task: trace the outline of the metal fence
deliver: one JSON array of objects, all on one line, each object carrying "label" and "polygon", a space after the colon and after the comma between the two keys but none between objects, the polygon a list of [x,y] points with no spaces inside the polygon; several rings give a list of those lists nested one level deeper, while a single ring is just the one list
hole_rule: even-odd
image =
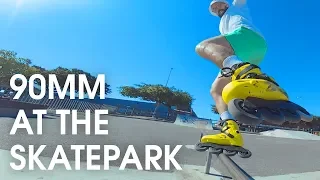
[{"label": "metal fence", "polygon": [[53,99],[49,99],[49,95],[45,95],[45,97],[40,100],[36,100],[30,97],[28,93],[24,93],[18,100],[13,99],[15,93],[9,89],[5,87],[0,87],[0,97],[3,97],[11,99],[9,100],[32,104],[36,104],[48,106],[48,110],[67,109],[73,110],[74,109],[78,110],[80,112],[84,112],[85,110],[89,110],[93,111],[97,109],[108,109],[110,114],[114,113],[117,109],[117,107],[112,106],[104,104],[100,104],[92,102],[84,101],[86,100],[72,99],[67,98],[65,99],[59,99],[58,97]]},{"label": "metal fence", "polygon": [[116,107],[111,106],[104,104],[100,104],[89,102],[83,101],[83,100],[63,99],[49,99],[48,95],[46,95],[43,99],[39,100],[35,100],[33,99],[28,95],[23,95],[20,99],[16,100],[13,101],[17,101],[22,102],[33,104],[39,104],[48,106],[48,110],[65,109],[71,109],[69,110],[75,109],[79,111],[80,112],[84,112],[85,110],[89,110],[93,111],[97,109],[108,109],[109,111],[109,113],[113,113],[116,109]]},{"label": "metal fence", "polygon": [[116,114],[120,114],[128,116],[139,116],[148,117],[152,117],[156,119],[163,119],[171,121],[175,121],[177,116],[178,112],[177,112],[173,110],[169,112],[170,111],[164,111],[158,110],[155,112],[154,113],[154,109],[140,109],[139,107],[135,106],[136,107],[128,106],[119,105],[114,107],[116,107],[116,108],[114,112]]},{"label": "metal fence", "polygon": [[97,109],[108,109],[109,114],[115,114],[127,116],[137,116],[152,117],[160,119],[175,120],[176,116],[176,112],[170,112],[172,113],[162,111],[158,111],[154,114],[154,109],[148,109],[150,110],[143,109],[139,109],[139,107],[123,106],[124,105],[113,106],[101,103],[97,103],[93,100],[85,99],[87,100],[75,99],[71,99],[67,97],[64,99],[59,99],[56,94],[54,99],[49,99],[49,94],[45,95],[45,97],[40,100],[36,100],[30,97],[30,96],[27,92],[23,93],[21,97],[17,100],[13,99],[15,93],[9,88],[0,86],[0,97],[4,98],[8,98],[13,101],[22,102],[31,104],[35,104],[44,105],[48,107],[48,113],[50,110],[65,109],[73,110],[74,109],[78,110],[78,112],[84,112],[85,110],[89,110],[93,111]]},{"label": "metal fence", "polygon": [[151,117],[156,119],[172,121],[176,121],[177,114],[186,114],[186,112],[181,112],[174,110],[169,110],[162,108],[157,108],[157,112],[154,112],[155,108],[151,106],[147,108],[145,107],[140,107],[136,104],[130,106],[123,104],[116,105],[112,105],[104,104],[103,101],[95,100],[83,99],[70,99],[68,96],[64,99],[59,99],[56,93],[54,99],[49,99],[49,95],[47,94],[40,100],[36,100],[30,97],[30,95],[26,91],[18,100],[14,100],[13,98],[15,94],[9,87],[0,86],[0,97],[4,97],[9,98],[13,101],[24,102],[24,103],[44,105],[48,107],[49,113],[51,109],[52,110],[63,109],[68,109],[72,110],[75,109],[80,112],[84,112],[85,110],[89,110],[93,111],[97,109],[108,109],[109,114],[115,114],[127,116],[136,116]]}]

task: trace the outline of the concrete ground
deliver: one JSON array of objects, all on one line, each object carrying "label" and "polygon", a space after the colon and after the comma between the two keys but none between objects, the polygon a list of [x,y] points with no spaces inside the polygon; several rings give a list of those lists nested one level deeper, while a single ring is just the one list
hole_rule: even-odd
[{"label": "concrete ground", "polygon": [[[5,174],[8,179],[27,179],[26,173],[30,179],[63,179],[81,177],[84,179],[93,179],[92,173],[96,175],[97,179],[128,179],[155,179],[155,177],[163,179],[204,179],[221,178],[230,179],[228,174],[219,161],[215,159],[213,161],[212,175],[203,175],[206,153],[195,152],[191,147],[199,140],[200,132],[211,133],[211,131],[201,130],[194,128],[177,126],[171,123],[159,122],[121,117],[106,116],[110,123],[103,128],[109,130],[109,135],[105,136],[84,135],[84,126],[78,126],[78,135],[71,135],[71,122],[67,120],[67,135],[60,135],[60,122],[59,118],[52,117],[43,121],[43,135],[27,135],[26,130],[20,130],[14,135],[8,135],[15,119],[9,118],[0,118],[0,155],[7,158],[1,162],[0,174]],[[250,159],[242,159],[236,156],[231,158],[237,163],[247,172],[256,179],[275,179],[279,178],[283,179],[287,178],[304,179],[320,179],[320,162],[317,157],[320,152],[320,145],[318,141],[297,140],[262,136],[249,134],[243,134],[245,141],[245,147],[251,150],[253,154]],[[111,162],[114,170],[106,172],[86,172],[82,170],[78,172],[68,172],[58,169],[48,172],[44,171],[40,172],[30,171],[24,170],[19,172],[10,170],[9,163],[11,159],[8,151],[16,144],[20,144],[26,147],[30,145],[38,146],[43,144],[48,145],[42,154],[44,161],[49,162],[54,152],[57,145],[63,145],[65,151],[69,160],[74,160],[74,151],[70,149],[70,145],[78,144],[85,145],[117,145],[121,151],[121,155],[118,161]],[[170,145],[173,147],[177,145],[184,145],[175,158],[183,167],[184,171],[150,172],[140,172],[135,171],[135,166],[128,166],[130,169],[123,171],[117,170],[121,163],[128,145],[134,145],[137,153],[142,165],[144,166],[145,145],[159,145],[163,150],[165,145]],[[30,123],[35,133],[36,131],[36,119],[29,119]],[[86,153],[81,154],[81,161],[86,161]],[[161,167],[164,167],[164,161],[162,158],[159,163]],[[94,130],[94,123],[90,129]],[[100,154],[104,154],[101,149]],[[102,165],[102,160],[98,162]],[[57,173],[61,171],[65,173]]]}]

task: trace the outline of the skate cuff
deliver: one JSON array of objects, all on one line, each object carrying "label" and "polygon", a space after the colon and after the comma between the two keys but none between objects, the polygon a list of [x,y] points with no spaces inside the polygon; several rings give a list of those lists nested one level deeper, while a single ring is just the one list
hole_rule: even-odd
[{"label": "skate cuff", "polygon": [[231,113],[227,111],[224,112],[220,114],[220,119],[223,121],[229,120],[233,120],[234,119]]}]

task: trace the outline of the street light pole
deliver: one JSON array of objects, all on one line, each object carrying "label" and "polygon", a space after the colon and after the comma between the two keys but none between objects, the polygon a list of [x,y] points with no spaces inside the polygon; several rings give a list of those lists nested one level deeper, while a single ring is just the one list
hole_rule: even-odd
[{"label": "street light pole", "polygon": [[168,76],[167,81],[165,85],[166,86],[167,86],[170,78],[171,73],[173,69],[174,68],[171,68]]}]

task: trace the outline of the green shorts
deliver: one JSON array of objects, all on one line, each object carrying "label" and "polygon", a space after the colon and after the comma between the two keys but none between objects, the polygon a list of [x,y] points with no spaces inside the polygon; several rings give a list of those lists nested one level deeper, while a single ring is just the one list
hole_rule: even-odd
[{"label": "green shorts", "polygon": [[265,56],[265,55],[267,51],[267,45],[265,39],[257,33],[249,29],[244,27],[241,27],[230,33],[224,36],[230,44],[232,47],[235,53],[240,59],[241,60],[245,62],[250,62],[248,63],[259,65]]}]

